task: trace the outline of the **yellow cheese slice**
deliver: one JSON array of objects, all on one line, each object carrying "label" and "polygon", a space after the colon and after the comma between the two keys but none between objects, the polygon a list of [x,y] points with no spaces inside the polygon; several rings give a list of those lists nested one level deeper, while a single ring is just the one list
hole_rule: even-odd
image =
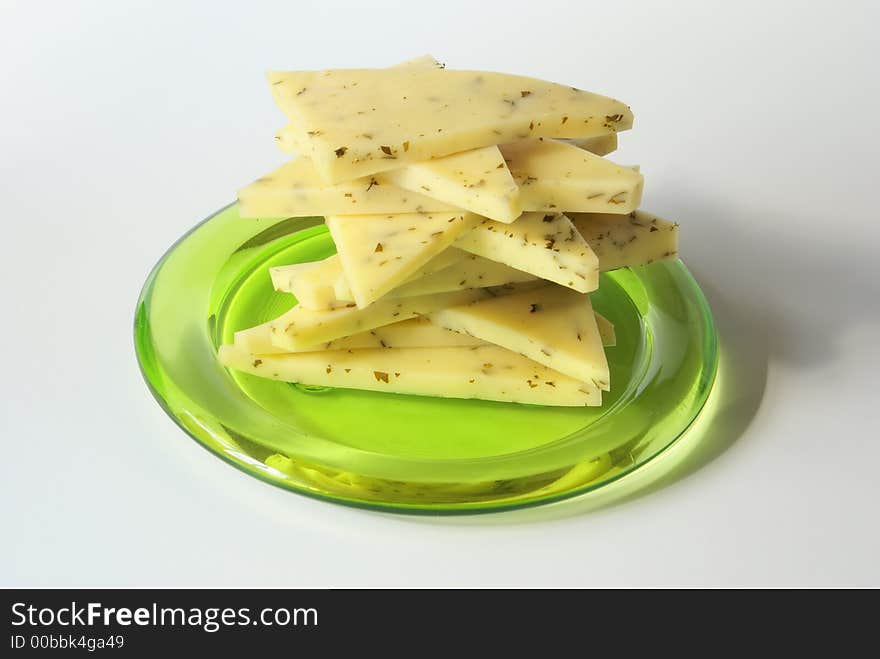
[{"label": "yellow cheese slice", "polygon": [[571,214],[571,220],[596,254],[602,271],[645,265],[661,260],[678,258],[678,227],[677,223],[667,221],[644,211],[639,210],[624,216],[609,214]]},{"label": "yellow cheese slice", "polygon": [[331,215],[326,217],[326,223],[336,246],[343,271],[357,306],[364,308],[412,276],[419,269],[444,250],[461,235],[471,230],[479,221],[479,217],[470,213],[458,212],[392,215]]},{"label": "yellow cheese slice", "polygon": [[291,351],[280,349],[271,342],[271,328],[269,322],[237,332],[234,337],[234,345],[245,352],[258,355],[265,354],[279,354],[289,352],[310,352],[332,350],[344,350],[374,348],[444,347],[485,345],[484,341],[467,335],[447,330],[432,323],[425,317],[416,317],[317,345],[307,346]]},{"label": "yellow cheese slice", "polygon": [[449,306],[465,303],[492,295],[483,288],[441,294],[406,298],[380,300],[364,309],[359,309],[353,305],[329,310],[317,311],[298,305],[270,323],[271,342],[279,348],[290,351],[327,342],[431,312]]},{"label": "yellow cheese slice", "polygon": [[548,285],[537,289],[500,297],[481,300],[460,306],[441,309],[429,315],[432,321],[445,328],[469,334],[522,355],[578,380],[591,383],[600,389],[608,390],[610,381],[609,370],[596,320],[588,296],[561,286]]},{"label": "yellow cheese slice", "polygon": [[269,271],[271,280],[276,291],[282,292],[291,292],[290,288],[294,280],[302,278],[306,272],[318,268],[326,267],[328,259],[318,261],[314,261],[298,263],[277,267],[270,267]]},{"label": "yellow cheese slice", "polygon": [[239,191],[238,195],[240,216],[244,218],[325,216],[329,214],[404,213],[456,210],[456,206],[394,185],[374,177],[367,177],[337,184],[325,184],[318,176],[311,161],[305,157],[298,157],[255,181]]},{"label": "yellow cheese slice", "polygon": [[553,140],[524,140],[499,147],[520,190],[520,200],[524,211],[540,211],[628,213],[636,209],[641,201],[643,186],[643,176],[628,167],[623,167],[571,144]]},{"label": "yellow cheese slice", "polygon": [[[413,281],[441,270],[472,256],[466,252],[453,247],[449,247],[429,261],[410,277],[409,281]],[[340,272],[334,285],[334,292],[338,301],[352,302],[354,299],[352,292],[344,273]]]},{"label": "yellow cheese slice", "polygon": [[604,156],[616,150],[618,146],[618,137],[616,132],[603,135],[599,135],[594,137],[566,140],[570,143],[580,148],[588,151],[599,156]]},{"label": "yellow cheese slice", "polygon": [[321,261],[295,264],[270,268],[269,272],[275,291],[292,293],[300,304],[311,309],[330,309],[337,306],[333,283],[342,271],[337,254]]},{"label": "yellow cheese slice", "polygon": [[469,253],[451,246],[433,258],[418,270],[412,277],[413,280],[417,278],[429,275],[458,263],[471,256]]},{"label": "yellow cheese slice", "polygon": [[228,345],[220,347],[219,360],[225,366],[270,379],[316,385],[438,397],[475,399],[558,406],[601,405],[601,392],[596,388],[564,375],[515,353],[496,346],[428,348],[373,349],[315,352],[275,355],[253,355]]},{"label": "yellow cheese slice", "polygon": [[457,247],[486,258],[503,263],[513,268],[585,293],[598,288],[598,262],[596,256],[568,218],[564,214],[531,212],[524,214],[513,223],[506,224],[486,219],[456,241]]},{"label": "yellow cheese slice", "polygon": [[444,203],[502,222],[513,222],[522,212],[519,200],[520,191],[505,163],[505,159],[497,146],[493,145],[411,165],[375,176],[383,183],[388,182],[395,186],[427,196]]},{"label": "yellow cheese slice", "polygon": [[[335,254],[321,261],[270,267],[270,274],[275,291],[293,293],[301,305],[314,310],[324,310],[346,305],[355,301],[344,275],[338,254]],[[468,253],[450,246],[411,275],[410,282],[473,256]],[[498,282],[502,284],[509,282]]]},{"label": "yellow cheese slice", "polygon": [[500,263],[470,253],[465,259],[449,267],[434,273],[406,283],[390,292],[390,296],[403,297],[468,289],[488,287],[532,281],[537,278],[533,275]]},{"label": "yellow cheese slice", "polygon": [[595,312],[595,316],[598,329],[604,347],[614,347],[616,344],[616,333],[613,324],[606,318],[597,312]]},{"label": "yellow cheese slice", "polygon": [[328,183],[336,183],[463,151],[533,137],[585,138],[631,128],[632,115],[628,107],[619,101],[570,87],[526,77],[495,73],[424,68],[398,67],[387,69],[361,69],[268,73],[268,81],[277,105],[287,115],[304,155],[311,157],[321,178]]},{"label": "yellow cheese slice", "polygon": [[501,263],[469,253],[466,258],[454,265],[429,275],[408,282],[389,292],[389,297],[404,297],[502,285],[537,280],[534,275],[516,269]]},{"label": "yellow cheese slice", "polygon": [[[469,335],[445,329],[433,323],[426,317],[416,317],[317,345],[303,347],[292,351],[281,349],[272,343],[270,321],[235,333],[234,338],[235,347],[245,352],[256,355],[335,350],[346,350],[374,348],[446,347],[488,345],[485,341]],[[604,346],[615,346],[616,340],[613,324],[596,312],[596,321]]]}]

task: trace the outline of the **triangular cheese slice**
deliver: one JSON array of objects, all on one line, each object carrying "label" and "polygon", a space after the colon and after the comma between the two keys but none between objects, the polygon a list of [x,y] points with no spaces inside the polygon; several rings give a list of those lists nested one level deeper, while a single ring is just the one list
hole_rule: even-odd
[{"label": "triangular cheese slice", "polygon": [[346,337],[316,345],[302,347],[292,351],[279,348],[271,342],[271,323],[267,322],[257,326],[236,332],[234,336],[234,345],[244,351],[255,355],[270,354],[280,354],[290,352],[305,352],[378,348],[441,347],[485,345],[485,342],[477,338],[444,329],[430,322],[427,318],[417,317],[362,332]]},{"label": "triangular cheese slice", "polygon": [[430,260],[413,275],[412,279],[423,277],[445,269],[461,262],[471,256],[469,253],[454,247],[448,247],[448,248]]},{"label": "triangular cheese slice", "polygon": [[[298,303],[312,310],[326,310],[346,305],[354,301],[353,295],[343,272],[338,253],[320,261],[271,267],[270,274],[275,291],[292,293],[296,296]],[[413,274],[408,281],[414,281],[465,260],[476,258],[471,254],[453,247],[449,247],[433,258]],[[495,286],[512,282],[498,281]]]},{"label": "triangular cheese slice", "polygon": [[521,282],[533,281],[537,278],[532,274],[517,270],[504,264],[469,253],[464,260],[438,272],[407,282],[389,293],[391,297],[404,297],[476,288],[490,287]]},{"label": "triangular cheese slice", "polygon": [[641,201],[643,186],[643,176],[629,167],[621,166],[574,145],[554,140],[525,140],[499,147],[520,190],[520,200],[524,211],[541,211],[627,213],[636,209]]},{"label": "triangular cheese slice", "polygon": [[227,345],[220,348],[218,356],[222,365],[251,374],[281,381],[333,387],[451,398],[477,399],[556,406],[601,405],[601,390],[557,372],[515,353],[493,345],[470,347],[412,348],[295,353],[276,355],[253,355],[233,346]]},{"label": "triangular cheese slice", "polygon": [[411,165],[377,175],[379,180],[439,201],[502,222],[512,222],[522,213],[519,199],[519,189],[505,163],[504,157],[498,147],[493,145]]},{"label": "triangular cheese slice", "polygon": [[324,259],[325,260],[273,267],[269,270],[274,289],[279,292],[293,293],[299,304],[311,309],[330,309],[337,306],[333,283],[342,271],[337,254]]},{"label": "triangular cheese slice", "polygon": [[598,261],[592,250],[565,215],[554,213],[549,214],[533,212],[524,214],[510,225],[486,219],[457,240],[456,246],[477,255],[506,264],[518,270],[530,273],[539,278],[555,282],[581,292],[589,292],[598,288]]},{"label": "triangular cheese slice", "polygon": [[[416,317],[369,330],[317,345],[301,347],[295,350],[284,350],[271,342],[271,321],[234,333],[234,345],[243,351],[254,355],[273,354],[282,354],[292,352],[306,352],[376,348],[443,347],[487,345],[487,342],[475,337],[443,328],[433,323],[426,317]],[[614,327],[607,319],[596,313],[596,321],[604,346],[614,346],[616,342]]]},{"label": "triangular cheese slice", "polygon": [[464,304],[494,294],[484,289],[475,289],[434,295],[395,299],[383,299],[364,309],[359,309],[353,305],[322,311],[309,310],[300,304],[269,323],[272,344],[286,351],[293,351],[327,342],[431,312],[449,306]]},{"label": "triangular cheese slice", "polygon": [[331,215],[326,218],[326,223],[336,245],[343,271],[357,306],[364,308],[411,277],[419,269],[444,250],[460,236],[469,231],[480,221],[478,216],[465,212],[392,215]]},{"label": "triangular cheese slice", "polygon": [[274,289],[279,292],[290,292],[294,281],[303,278],[307,272],[317,268],[326,272],[332,270],[328,267],[329,261],[334,257],[329,257],[328,259],[277,266],[269,268],[270,277],[273,284]]},{"label": "triangular cheese slice", "polygon": [[311,161],[305,157],[298,157],[257,180],[239,191],[239,214],[244,218],[325,216],[329,214],[404,213],[456,210],[457,206],[394,185],[387,181],[369,177],[337,184],[325,184],[317,174]]},{"label": "triangular cheese slice", "polygon": [[593,250],[598,258],[601,272],[624,267],[644,266],[656,261],[672,259],[678,257],[678,224],[660,218],[644,211],[638,210],[627,215],[605,214],[571,214],[571,221]]},{"label": "triangular cheese slice", "polygon": [[534,137],[584,138],[631,128],[632,115],[628,107],[619,101],[570,87],[523,76],[473,71],[405,67],[385,69],[360,69],[269,73],[268,78],[276,103],[289,119],[303,153],[310,156],[324,182],[336,183],[467,150]]},{"label": "triangular cheese slice", "polygon": [[566,140],[571,144],[599,156],[603,156],[615,151],[618,147],[618,137],[616,132],[587,138],[581,138]]},{"label": "triangular cheese slice", "polygon": [[588,296],[563,287],[550,285],[532,290],[497,298],[485,299],[461,306],[439,310],[429,315],[432,321],[443,327],[468,334],[523,355],[548,367],[604,390],[608,390],[610,381],[609,370],[596,320]]},{"label": "triangular cheese slice", "polygon": [[597,312],[595,312],[597,327],[602,340],[603,346],[608,347],[614,347],[616,344],[616,332],[613,324],[606,318]]},{"label": "triangular cheese slice", "polygon": [[[450,247],[445,250],[433,258],[413,274],[408,281],[413,281],[432,274],[440,270],[442,270],[473,256],[462,250],[452,247]],[[344,273],[340,273],[334,285],[334,289],[337,300],[350,302],[354,300],[352,292]]]}]

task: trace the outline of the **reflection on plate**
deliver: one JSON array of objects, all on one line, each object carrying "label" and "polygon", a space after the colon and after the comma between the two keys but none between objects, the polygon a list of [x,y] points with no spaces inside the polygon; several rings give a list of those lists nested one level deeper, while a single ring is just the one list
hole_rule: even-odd
[{"label": "reflection on plate", "polygon": [[212,452],[251,475],[292,490],[341,503],[402,512],[445,513],[487,512],[553,501],[600,487],[648,462],[675,441],[697,416],[711,389],[717,365],[717,339],[711,314],[702,292],[680,260],[602,274],[601,289],[591,296],[595,308],[615,324],[618,345],[607,349],[613,385],[600,408],[554,408],[472,400],[445,399],[296,385],[268,380],[225,369],[215,361],[217,345],[231,342],[234,331],[274,318],[294,304],[291,295],[274,292],[267,271],[268,266],[322,259],[334,252],[333,242],[319,218],[242,220],[233,204],[210,217],[175,244],[151,272],[138,301],[135,323],[136,350],[143,374],[158,401],[177,424]]}]

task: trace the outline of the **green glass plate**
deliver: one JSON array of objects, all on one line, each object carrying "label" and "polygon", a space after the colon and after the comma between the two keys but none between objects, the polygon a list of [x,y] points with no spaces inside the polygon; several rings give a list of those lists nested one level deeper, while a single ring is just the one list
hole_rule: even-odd
[{"label": "green glass plate", "polygon": [[242,219],[232,204],[194,228],[171,248],[151,272],[138,301],[135,322],[135,345],[142,372],[156,399],[179,426],[212,452],[245,472],[291,490],[344,504],[404,512],[443,513],[485,512],[550,502],[600,487],[645,464],[673,443],[695,419],[711,390],[717,366],[717,338],[711,314],[702,292],[681,261],[604,273],[592,304],[615,325],[618,345],[607,349],[613,387],[600,408],[545,407],[474,400],[445,399],[287,384],[228,370],[216,363],[217,346],[231,342],[234,332],[276,317],[295,304],[292,295],[274,292],[267,271],[269,266],[320,259],[334,253],[334,245],[320,218]]}]

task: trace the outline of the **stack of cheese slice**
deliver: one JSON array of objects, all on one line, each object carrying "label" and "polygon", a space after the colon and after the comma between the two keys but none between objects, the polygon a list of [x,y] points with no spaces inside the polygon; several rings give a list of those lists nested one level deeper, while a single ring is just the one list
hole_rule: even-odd
[{"label": "stack of cheese slice", "polygon": [[321,261],[270,268],[274,289],[295,295],[297,304],[280,318],[237,333],[233,344],[220,349],[222,363],[259,376],[306,384],[410,394],[567,406],[599,405],[611,382],[604,347],[614,343],[613,326],[592,310],[589,293],[598,288],[600,271],[649,263],[677,255],[677,225],[638,210],[644,181],[637,167],[620,166],[603,157],[617,148],[617,131],[632,127],[631,111],[619,101],[562,85],[514,75],[445,69],[427,56],[387,69],[269,73],[271,91],[290,122],[276,137],[282,148],[299,156],[239,192],[241,217],[323,216],[338,252]]}]

